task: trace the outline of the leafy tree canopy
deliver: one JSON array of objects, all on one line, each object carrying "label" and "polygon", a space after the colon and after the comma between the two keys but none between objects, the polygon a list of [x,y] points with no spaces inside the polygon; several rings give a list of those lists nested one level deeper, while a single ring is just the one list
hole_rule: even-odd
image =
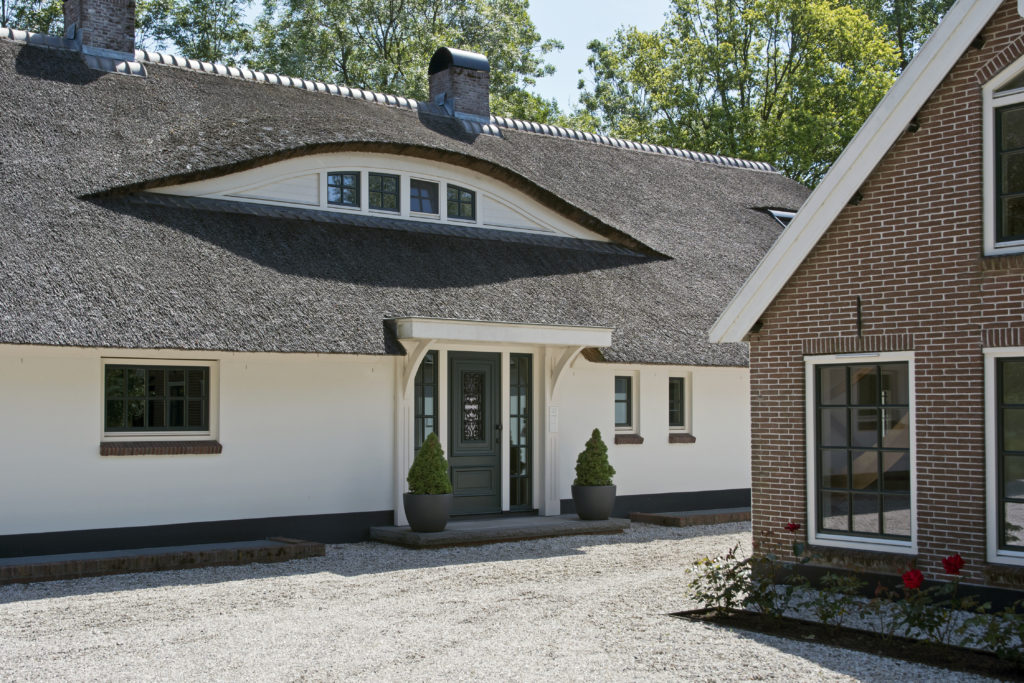
[{"label": "leafy tree canopy", "polygon": [[253,49],[252,27],[245,22],[245,14],[252,0],[139,0],[137,7],[137,46],[163,51],[173,45],[181,56],[202,61],[219,62],[233,65],[245,60],[243,56]]},{"label": "leafy tree canopy", "polygon": [[896,47],[899,53],[901,71],[907,65],[936,26],[941,18],[952,5],[955,0],[848,0],[848,4],[866,12],[876,24],[884,28],[888,37]]},{"label": "leafy tree canopy", "polygon": [[443,45],[484,53],[491,65],[491,102],[494,113],[545,121],[557,113],[557,105],[527,91],[538,79],[555,71],[543,58],[546,54],[563,46],[556,40],[542,40],[528,14],[528,0],[265,0],[263,14],[256,24],[257,43],[250,67],[422,99],[428,94],[427,65],[434,51]]},{"label": "leafy tree canopy", "polygon": [[0,0],[0,27],[7,27],[34,32],[55,35],[63,34],[63,4],[61,0]]},{"label": "leafy tree canopy", "polygon": [[674,0],[665,25],[659,31],[645,32],[632,28],[620,29],[609,41],[591,41],[588,63],[592,82],[590,90],[581,80],[581,106],[570,122],[617,136],[726,155],[771,162],[790,177],[815,185],[893,82],[898,69],[898,52],[867,14],[835,0]]}]

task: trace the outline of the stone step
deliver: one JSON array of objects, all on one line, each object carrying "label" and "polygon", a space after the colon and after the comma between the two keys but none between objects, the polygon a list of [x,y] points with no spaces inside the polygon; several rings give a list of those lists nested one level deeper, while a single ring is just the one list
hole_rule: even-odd
[{"label": "stone step", "polygon": [[686,527],[690,526],[718,524],[732,522],[751,521],[751,511],[749,507],[742,508],[730,508],[657,513],[630,513],[630,522],[668,526]]}]

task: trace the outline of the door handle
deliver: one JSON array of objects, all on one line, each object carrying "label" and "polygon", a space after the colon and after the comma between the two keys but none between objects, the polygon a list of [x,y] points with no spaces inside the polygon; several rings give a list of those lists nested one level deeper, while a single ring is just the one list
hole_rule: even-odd
[{"label": "door handle", "polygon": [[502,427],[501,423],[499,423],[495,425],[495,441],[496,443],[500,443],[500,435],[502,428]]}]

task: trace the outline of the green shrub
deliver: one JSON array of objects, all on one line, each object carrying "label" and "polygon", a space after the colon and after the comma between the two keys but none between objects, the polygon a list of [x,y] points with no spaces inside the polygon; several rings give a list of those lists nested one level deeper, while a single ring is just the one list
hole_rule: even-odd
[{"label": "green shrub", "polygon": [[595,428],[583,451],[578,455],[576,467],[576,478],[573,485],[580,486],[608,486],[612,484],[612,478],[615,472],[608,460],[608,449],[601,437],[599,430]]},{"label": "green shrub", "polygon": [[408,474],[407,478],[410,494],[442,494],[451,493],[452,489],[448,471],[448,465],[441,445],[436,435],[432,432],[428,436],[417,453]]}]

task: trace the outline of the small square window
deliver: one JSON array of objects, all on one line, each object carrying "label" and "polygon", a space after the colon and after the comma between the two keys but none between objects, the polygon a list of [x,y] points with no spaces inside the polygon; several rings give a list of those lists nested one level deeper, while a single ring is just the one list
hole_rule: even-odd
[{"label": "small square window", "polygon": [[333,172],[328,174],[328,204],[356,208],[360,207],[360,172]]},{"label": "small square window", "polygon": [[370,209],[396,212],[400,211],[399,191],[400,179],[398,175],[375,173],[370,172],[368,176],[369,204]]},{"label": "small square window", "polygon": [[410,211],[415,212],[431,214],[439,214],[438,193],[439,187],[437,183],[427,181],[412,179],[410,182]]},{"label": "small square window", "polygon": [[685,428],[685,382],[684,378],[674,377],[669,379],[669,424],[670,428],[679,429]]},{"label": "small square window", "polygon": [[452,185],[447,185],[447,195],[448,217],[453,219],[476,220],[475,207],[475,192],[467,189]]},{"label": "small square window", "polygon": [[615,410],[615,425],[617,429],[628,429],[633,427],[633,410],[632,377],[626,376],[615,376],[615,396],[614,400]]}]

